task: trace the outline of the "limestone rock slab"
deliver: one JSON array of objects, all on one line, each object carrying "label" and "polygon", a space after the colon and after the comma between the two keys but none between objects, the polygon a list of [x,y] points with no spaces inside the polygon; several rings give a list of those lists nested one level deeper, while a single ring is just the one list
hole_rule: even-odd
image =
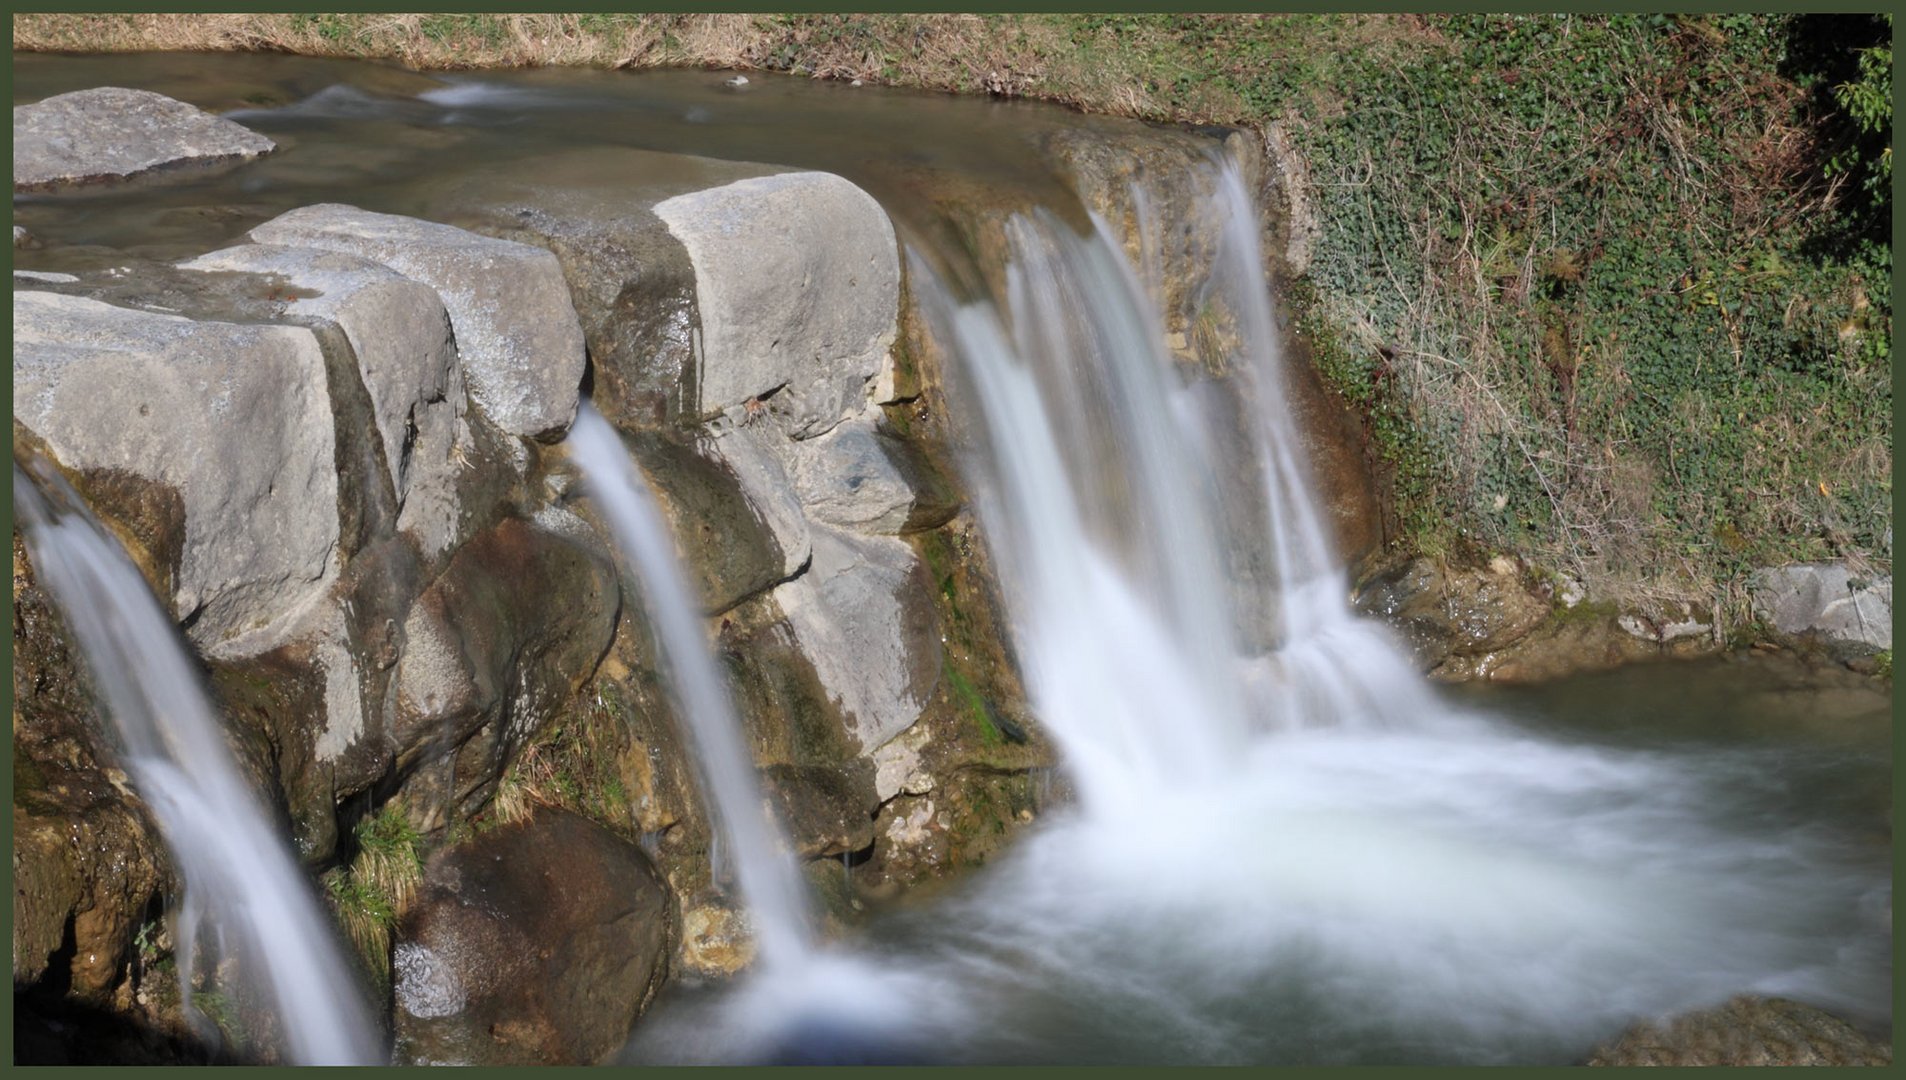
[{"label": "limestone rock slab", "polygon": [[32,291],[14,292],[14,417],[71,469],[127,472],[178,491],[186,517],[173,603],[197,644],[216,655],[251,655],[277,643],[335,576],[339,525],[332,416],[323,355],[314,333],[301,327],[233,324],[131,310],[79,297]]},{"label": "limestone rock slab", "polygon": [[911,548],[895,538],[859,536],[826,526],[812,527],[812,561],[807,572],[774,590],[803,654],[807,656],[827,693],[835,700],[862,750],[873,750],[909,727],[919,717],[939,676],[942,655],[930,602],[931,586]]},{"label": "limestone rock slab", "polygon": [[1754,608],[1784,634],[1816,634],[1832,640],[1858,643],[1890,650],[1892,638],[1892,604],[1890,576],[1865,580],[1856,578],[1843,563],[1814,563],[1756,570],[1749,580]]},{"label": "limestone rock slab", "polygon": [[795,438],[821,434],[864,405],[869,383],[886,368],[897,325],[899,289],[898,249],[892,225],[873,197],[840,177],[820,172],[794,172],[751,178],[662,200],[653,209],[687,250],[694,269],[702,334],[697,393],[703,415],[735,409],[776,391],[775,404]]},{"label": "limestone rock slab", "polygon": [[246,244],[210,253],[181,265],[186,269],[276,274],[300,292],[310,292],[285,306],[285,315],[294,319],[316,319],[338,324],[352,347],[362,381],[370,395],[389,477],[401,507],[398,528],[417,537],[425,554],[435,554],[448,546],[456,528],[456,456],[467,440],[465,393],[449,316],[435,290],[378,263],[344,252],[266,244]]},{"label": "limestone rock slab", "polygon": [[546,249],[480,235],[447,225],[336,204],[320,204],[291,211],[250,231],[250,238],[259,243],[340,251],[374,261],[436,290],[448,312],[469,394],[491,422],[508,434],[546,439],[558,437],[574,419],[585,361],[583,333],[557,258]]}]

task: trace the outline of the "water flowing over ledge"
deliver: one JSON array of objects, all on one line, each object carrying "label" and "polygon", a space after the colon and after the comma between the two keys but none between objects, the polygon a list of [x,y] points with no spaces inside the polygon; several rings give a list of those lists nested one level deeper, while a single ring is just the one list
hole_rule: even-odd
[{"label": "water flowing over ledge", "polygon": [[[1733,699],[1662,677],[1641,706],[1597,683],[1566,722],[1541,702],[1433,689],[1387,625],[1352,612],[1344,557],[1378,542],[1370,495],[1354,438],[1320,425],[1315,381],[1270,302],[1259,205],[1276,187],[1249,138],[1117,125],[1061,113],[766,79],[534,72],[435,79],[294,62],[282,102],[229,114],[276,137],[280,152],[188,183],[20,202],[34,273],[16,279],[16,455],[41,443],[140,560],[109,583],[129,607],[171,605],[225,696],[267,685],[272,700],[224,708],[234,735],[273,743],[261,786],[286,802],[296,845],[338,895],[386,827],[423,882],[359,948],[396,959],[394,1051],[402,1061],[601,1061],[666,987],[624,1055],[635,1062],[1575,1062],[1623,1026],[1745,994],[1786,995],[1883,1027],[1890,1003],[1887,853],[1868,840],[1879,771],[1864,742],[1762,745],[1730,714],[1718,738],[1684,733]],[[192,866],[237,842],[163,761],[134,774],[186,875],[188,903],[237,889]],[[336,1016],[287,1008],[287,1059],[364,1058],[346,986]],[[284,851],[284,934],[328,942],[326,912],[297,907],[301,872]],[[121,929],[91,929],[106,956],[147,917],[136,903]],[[955,876],[944,890],[867,914],[896,892]],[[1527,596],[1508,620],[1525,632],[1551,605]],[[565,877],[554,836],[592,854]],[[287,936],[292,971],[323,969]],[[58,907],[40,937],[58,965]]]}]

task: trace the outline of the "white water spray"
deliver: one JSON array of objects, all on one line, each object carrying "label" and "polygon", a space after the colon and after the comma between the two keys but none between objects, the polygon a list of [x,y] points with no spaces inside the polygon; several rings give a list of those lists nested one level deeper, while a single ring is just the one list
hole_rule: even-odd
[{"label": "white water spray", "polygon": [[742,735],[742,727],[712,656],[701,616],[667,528],[647,486],[612,426],[585,401],[567,439],[586,482],[639,581],[679,722],[698,762],[717,829],[728,841],[738,885],[754,929],[761,959],[768,969],[797,969],[810,954],[812,933],[803,888],[778,822],[768,810]]},{"label": "white water spray", "polygon": [[57,510],[16,468],[14,502],[38,579],[58,603],[118,737],[121,764],[154,817],[185,886],[176,939],[182,998],[191,1001],[194,944],[204,923],[227,956],[235,957],[246,986],[263,993],[279,1023],[286,1061],[299,1064],[376,1064],[377,1039],[327,916],[285,843],[272,828],[273,816],[244,781],[179,634],[122,548],[82,514]]},{"label": "white water spray", "polygon": [[[1213,198],[1223,235],[1199,301],[1230,312],[1238,345],[1216,375],[1170,354],[1155,301],[1102,223],[1083,235],[1042,213],[1007,225],[1009,265],[992,301],[962,301],[917,257],[909,278],[949,359],[947,376],[985,435],[966,464],[1032,701],[1081,797],[957,895],[876,928],[857,972],[886,978],[881,1012],[831,1044],[843,1060],[1360,1063],[1570,1062],[1635,1019],[1712,1005],[1735,993],[1785,994],[1872,1019],[1887,1010],[1886,885],[1868,857],[1792,819],[1755,817],[1770,759],[1747,748],[1674,755],[1547,741],[1443,704],[1379,625],[1355,616],[1284,400],[1284,376],[1249,198],[1230,167],[1217,165]],[[702,1060],[732,1045],[773,1045],[809,1021],[760,992],[676,1017],[659,1016],[643,1041],[655,1058]],[[1224,478],[1258,476],[1258,498],[1227,497]]]}]

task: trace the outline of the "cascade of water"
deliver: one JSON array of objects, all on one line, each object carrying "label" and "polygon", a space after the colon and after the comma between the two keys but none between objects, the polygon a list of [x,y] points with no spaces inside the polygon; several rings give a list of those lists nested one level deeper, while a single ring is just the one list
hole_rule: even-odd
[{"label": "cascade of water", "polygon": [[678,720],[698,762],[717,829],[727,839],[739,888],[753,924],[762,961],[769,969],[798,967],[811,951],[811,932],[804,892],[776,819],[769,813],[742,735],[741,726],[707,642],[701,616],[667,528],[644,481],[612,426],[585,401],[568,437],[575,461],[640,583],[648,619],[656,637]]},{"label": "cascade of water", "polygon": [[1204,284],[1205,302],[1218,302],[1237,319],[1236,365],[1249,408],[1250,429],[1263,480],[1265,516],[1263,527],[1274,569],[1271,583],[1279,598],[1276,675],[1265,688],[1283,696],[1282,705],[1259,698],[1259,712],[1275,728],[1401,726],[1435,713],[1434,702],[1404,653],[1376,623],[1357,616],[1348,605],[1346,574],[1333,545],[1287,401],[1287,379],[1278,329],[1264,276],[1256,212],[1237,167],[1226,159],[1217,165],[1213,201],[1221,223],[1218,255]]},{"label": "cascade of water", "polygon": [[[1055,737],[1081,806],[1056,813],[960,894],[879,928],[891,935],[825,979],[788,979],[650,1023],[646,1052],[663,1061],[760,1056],[815,1025],[810,1003],[827,995],[853,1008],[831,1014],[822,1056],[969,1061],[1380,1063],[1570,1061],[1635,1018],[1708,1005],[1740,992],[1787,993],[1869,1012],[1886,997],[1885,936],[1860,923],[1887,898],[1885,882],[1807,827],[1760,819],[1745,829],[1716,807],[1742,801],[1740,777],[1765,775],[1765,759],[1708,749],[1682,757],[1544,740],[1442,702],[1380,627],[1355,615],[1295,431],[1250,201],[1234,170],[1215,162],[1209,213],[1222,223],[1214,260],[1190,297],[1235,345],[1210,366],[1180,362],[1163,335],[1161,245],[1141,237],[1142,278],[1101,221],[1084,234],[1041,212],[1006,224],[1007,265],[980,301],[956,296],[925,254],[910,252],[910,283],[946,356],[947,390],[978,427],[965,472],[1001,582],[1016,655],[1041,724]],[[1158,217],[1142,191],[1134,200],[1141,227]]]},{"label": "cascade of water", "polygon": [[287,846],[271,827],[273,818],[242,777],[178,632],[124,551],[83,514],[57,509],[16,467],[13,501],[38,578],[60,607],[117,734],[122,765],[154,817],[185,886],[176,938],[182,997],[190,1002],[194,947],[202,915],[226,955],[234,956],[247,986],[264,992],[280,1024],[285,1060],[302,1064],[371,1064],[378,1060],[374,1031],[325,913]]}]

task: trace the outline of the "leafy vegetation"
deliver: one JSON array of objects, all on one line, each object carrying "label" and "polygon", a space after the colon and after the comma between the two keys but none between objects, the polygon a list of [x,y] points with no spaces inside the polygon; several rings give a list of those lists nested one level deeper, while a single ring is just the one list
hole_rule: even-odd
[{"label": "leafy vegetation", "polygon": [[1725,602],[1752,565],[1828,556],[1881,561],[1890,556],[1890,251],[1822,243],[1848,212],[1822,158],[1821,125],[1800,85],[1779,75],[1788,28],[1779,16],[1467,17],[1440,20],[1432,45],[1349,88],[1341,114],[1292,117],[1316,183],[1320,221],[1305,318],[1326,343],[1325,374],[1369,412],[1376,445],[1396,469],[1399,510],[1415,544],[1433,548],[1461,534],[1571,569],[1600,592],[1679,599],[1717,583]]},{"label": "leafy vegetation", "polygon": [[1580,578],[1594,595],[1626,603],[1698,599],[1737,626],[1749,567],[1813,558],[1847,558],[1861,572],[1891,570],[1891,16],[1864,14],[1545,15],[800,15],[15,16],[15,48],[234,47],[393,57],[424,68],[565,63],[759,68],[896,85],[1039,98],[1142,119],[1242,125],[1286,133],[1318,227],[1289,304],[1327,379],[1363,412],[1372,449],[1385,468],[1406,545],[1422,550],[1505,549]]}]

